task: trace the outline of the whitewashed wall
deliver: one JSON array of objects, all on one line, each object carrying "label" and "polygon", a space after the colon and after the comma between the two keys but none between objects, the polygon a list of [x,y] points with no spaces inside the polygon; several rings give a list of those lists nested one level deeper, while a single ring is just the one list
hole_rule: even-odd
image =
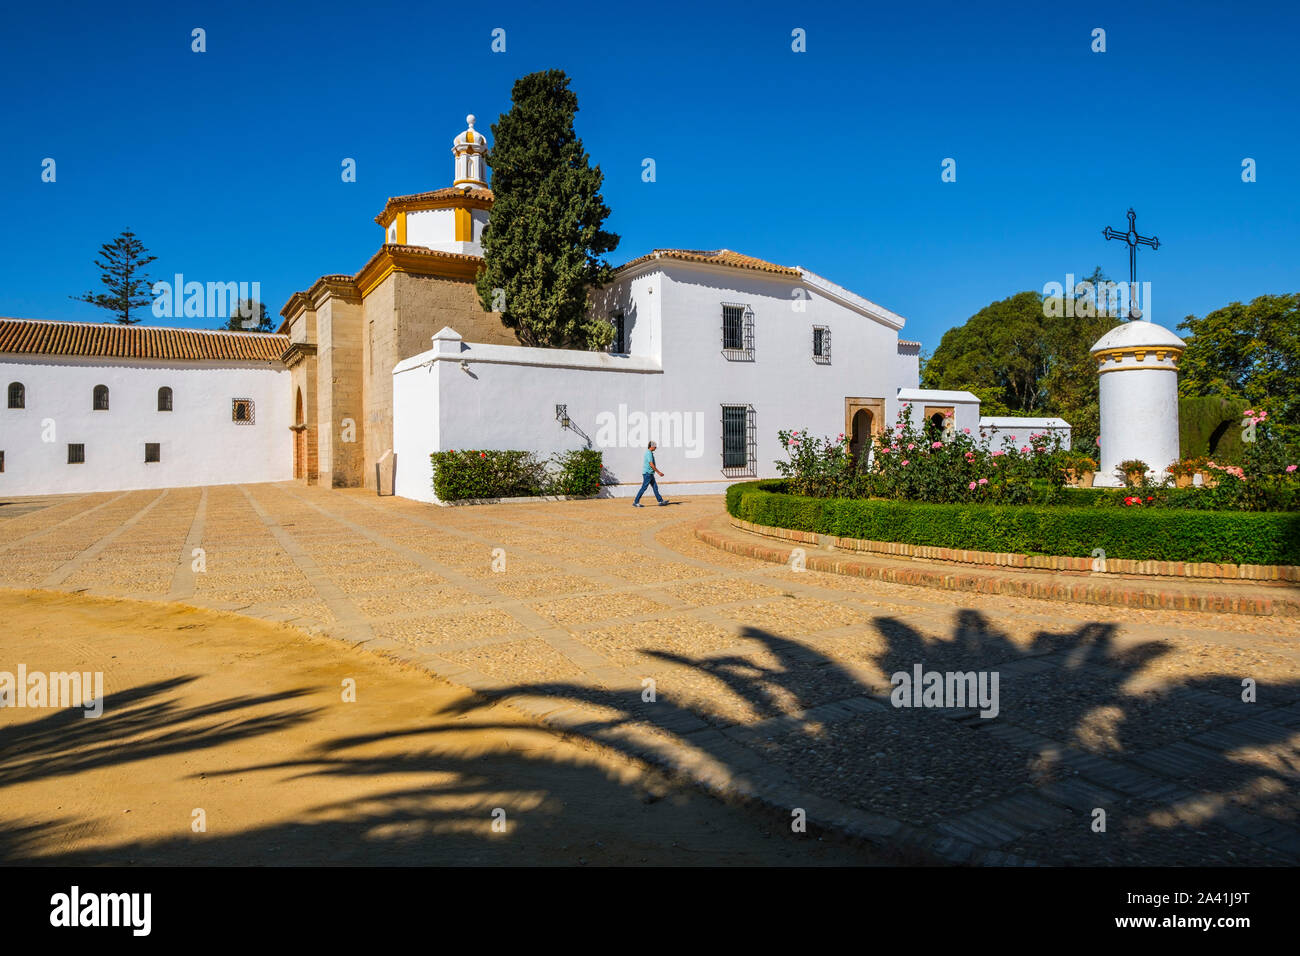
[{"label": "whitewashed wall", "polygon": [[[844,430],[845,398],[882,398],[889,423],[897,412],[896,390],[918,384],[898,378],[916,365],[898,360],[896,330],[810,286],[801,312],[792,307],[792,282],[734,269],[671,263],[617,283],[598,304],[597,309],[622,308],[629,319],[630,356],[472,344],[434,338],[437,349],[400,363],[394,371],[394,437],[397,460],[396,494],[433,501],[429,455],[435,449],[473,448],[524,449],[543,453],[586,446],[581,436],[555,422],[555,404],[566,404],[571,421],[591,438],[618,484],[608,490],[615,495],[633,495],[638,488],[646,437],[630,427],[601,430],[602,421],[633,425],[635,412],[683,422],[679,434],[659,438],[660,489],[668,495],[717,493],[738,479],[722,471],[722,404],[755,407],[757,477],[775,477],[779,429],[810,429],[814,434],[834,437]],[[722,302],[746,303],[754,312],[755,362],[729,361],[721,351]],[[812,361],[812,326],[831,328],[831,364]]]},{"label": "whitewashed wall", "polygon": [[[131,359],[0,356],[0,450],[5,451],[5,470],[0,476],[0,495],[31,495],[277,481],[292,478],[290,372],[278,363],[155,361],[146,365]],[[233,398],[253,399],[255,424],[245,425],[232,422]],[[26,408],[7,408],[8,384],[16,380],[26,385]],[[110,389],[109,411],[93,411],[93,388],[102,384]],[[173,412],[157,411],[157,391],[162,385],[173,388]],[[67,464],[67,444],[85,444],[85,464]],[[159,442],[161,462],[145,464],[145,443]]]},{"label": "whitewashed wall", "polygon": [[1062,449],[1069,450],[1072,438],[1072,427],[1059,419],[1000,417],[986,417],[981,420],[979,433],[986,447],[991,451],[1004,449],[1008,441],[1017,448],[1028,446],[1032,435],[1040,433],[1059,437]]}]

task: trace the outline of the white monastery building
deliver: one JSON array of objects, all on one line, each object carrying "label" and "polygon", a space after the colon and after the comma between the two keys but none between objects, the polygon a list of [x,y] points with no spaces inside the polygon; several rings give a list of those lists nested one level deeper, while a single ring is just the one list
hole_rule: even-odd
[{"label": "white monastery building", "polygon": [[0,496],[288,480],[367,488],[433,502],[431,452],[452,449],[523,449],[544,455],[587,446],[602,451],[607,495],[635,494],[646,442],[656,440],[665,494],[717,493],[738,479],[775,476],[779,429],[807,429],[816,435],[847,435],[854,455],[869,451],[871,436],[890,427],[904,401],[929,423],[975,429],[986,422],[1001,434],[1065,429],[1065,423],[981,418],[974,394],[918,389],[920,344],[900,337],[903,317],[802,267],[779,265],[730,250],[657,249],[619,267],[611,284],[592,293],[592,309],[615,326],[615,342],[607,353],[525,347],[496,314],[482,310],[474,285],[493,199],[487,180],[486,142],[471,118],[453,143],[454,182],[450,187],[390,199],[375,220],[382,231],[382,246],[355,275],[326,275],[287,302],[278,334],[0,319],[0,376],[9,400],[0,411]]}]

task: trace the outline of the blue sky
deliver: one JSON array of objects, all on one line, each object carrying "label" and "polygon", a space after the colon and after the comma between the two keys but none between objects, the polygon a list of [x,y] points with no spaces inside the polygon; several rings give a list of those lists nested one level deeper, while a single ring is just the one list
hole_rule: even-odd
[{"label": "blue sky", "polygon": [[[96,248],[129,225],[157,257],[152,275],[206,281],[258,281],[271,312],[322,274],[356,272],[383,240],[374,218],[388,197],[450,184],[450,143],[471,111],[484,131],[508,107],[512,80],[535,69],[563,68],[579,98],[578,133],[604,173],[611,228],[622,236],[615,265],[658,247],[727,248],[811,269],[907,317],[906,335],[933,349],[942,333],[991,301],[1101,266],[1115,279],[1127,278],[1126,249],[1100,235],[1134,205],[1140,229],[1163,244],[1139,253],[1139,278],[1153,282],[1151,317],[1168,326],[1236,300],[1300,290],[1300,91],[1293,56],[1300,18],[1295,4],[1123,3],[813,3],[493,4],[355,3],[25,4],[9,7],[0,41],[0,216],[0,315],[103,321],[108,314],[67,297],[97,287]],[[207,30],[207,53],[190,52],[192,28]],[[357,159],[357,183],[341,182],[342,158]],[[957,182],[940,182],[941,161],[956,159]],[[491,52],[491,30],[506,29],[506,53]],[[1258,182],[1240,180],[1245,157],[1256,159]],[[57,182],[40,182],[45,157],[57,162]],[[790,50],[794,28],[806,30],[807,53]],[[642,182],[642,159],[656,161],[657,182]],[[1097,26],[1106,30],[1106,53],[1089,49]]]}]

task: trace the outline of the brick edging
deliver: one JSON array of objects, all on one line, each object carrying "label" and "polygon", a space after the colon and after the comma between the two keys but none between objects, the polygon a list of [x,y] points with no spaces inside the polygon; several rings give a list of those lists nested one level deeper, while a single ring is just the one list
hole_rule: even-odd
[{"label": "brick edging", "polygon": [[[1120,574],[1212,580],[1230,580],[1300,582],[1300,566],[1281,565],[1221,564],[1206,562],[1145,561],[1129,559],[1039,555],[977,551],[848,538],[756,524],[728,515],[731,526],[759,535],[835,550],[873,553],[899,558],[1034,570]],[[1101,562],[1101,567],[1094,567],[1094,562]]]},{"label": "brick edging", "polygon": [[[952,570],[920,566],[902,567],[871,563],[858,557],[841,560],[808,554],[803,561],[805,569],[873,579],[888,583],[1006,596],[1127,608],[1212,612],[1265,616],[1300,617],[1300,601],[1223,592],[1200,593],[1157,589],[1150,585],[1126,581],[1107,582],[1092,576],[1070,583],[1017,575],[1003,575],[975,570]],[[704,525],[694,528],[695,537],[705,543],[731,553],[781,564],[789,563],[791,549],[772,546],[760,541],[738,540]]]}]

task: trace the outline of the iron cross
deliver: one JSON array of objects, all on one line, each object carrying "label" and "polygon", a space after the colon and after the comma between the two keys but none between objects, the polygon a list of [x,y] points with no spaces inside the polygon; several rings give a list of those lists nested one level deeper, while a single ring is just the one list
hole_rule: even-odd
[{"label": "iron cross", "polygon": [[1157,237],[1145,237],[1138,234],[1135,223],[1136,213],[1131,207],[1127,212],[1128,224],[1128,232],[1120,232],[1108,226],[1102,233],[1107,240],[1118,239],[1125,240],[1129,248],[1130,275],[1129,286],[1130,308],[1129,318],[1133,319],[1141,317],[1136,304],[1136,251],[1139,244],[1149,245],[1153,250],[1159,248],[1159,241]]}]

